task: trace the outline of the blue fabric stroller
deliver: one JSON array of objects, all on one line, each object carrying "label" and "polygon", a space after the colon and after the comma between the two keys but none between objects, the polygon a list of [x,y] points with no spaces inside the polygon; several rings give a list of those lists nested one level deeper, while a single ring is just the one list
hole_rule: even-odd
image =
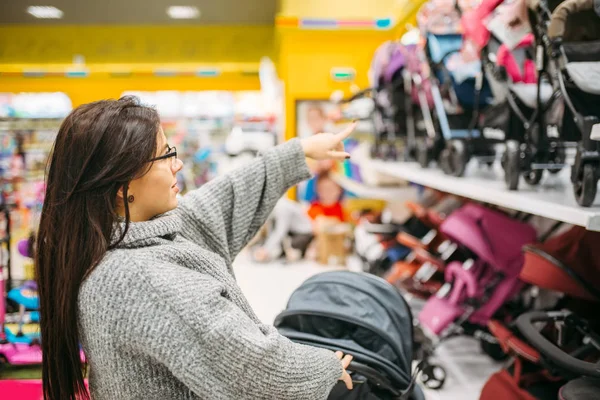
[{"label": "blue fabric stroller", "polygon": [[411,374],[413,355],[413,320],[410,308],[398,290],[384,280],[373,275],[346,271],[333,271],[319,274],[308,279],[292,294],[285,311],[278,315],[274,324],[281,334],[295,342],[351,354],[354,358],[348,369],[354,381],[354,389],[349,392],[341,382],[334,389],[328,399],[425,399],[421,390],[415,383],[416,374]]},{"label": "blue fabric stroller", "polygon": [[462,176],[469,160],[474,157],[491,166],[495,159],[494,145],[503,142],[504,137],[486,136],[481,128],[484,115],[481,110],[492,109],[494,100],[490,86],[483,72],[480,62],[465,63],[466,68],[452,71],[447,67],[450,57],[460,52],[463,44],[463,36],[457,33],[439,34],[427,33],[426,55],[431,71],[431,89],[434,102],[434,113],[443,146],[436,146],[436,150],[429,147],[421,148],[420,152],[427,151],[427,158],[420,154],[421,166],[427,166],[429,162],[437,159],[441,168],[445,173],[455,176]]}]

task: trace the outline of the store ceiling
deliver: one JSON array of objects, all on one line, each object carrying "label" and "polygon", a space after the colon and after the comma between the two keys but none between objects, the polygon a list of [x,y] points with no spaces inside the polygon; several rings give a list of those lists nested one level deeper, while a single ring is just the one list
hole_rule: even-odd
[{"label": "store ceiling", "polygon": [[[80,25],[95,24],[189,24],[197,25],[218,24],[273,24],[277,7],[277,0],[105,0],[101,1],[95,0],[0,0],[0,24],[37,24],[41,25],[76,24]],[[196,6],[201,12],[200,18],[189,20],[173,20],[167,15],[166,10],[169,6]],[[27,13],[27,7],[36,5],[53,6],[65,12],[62,19],[38,19]]]}]

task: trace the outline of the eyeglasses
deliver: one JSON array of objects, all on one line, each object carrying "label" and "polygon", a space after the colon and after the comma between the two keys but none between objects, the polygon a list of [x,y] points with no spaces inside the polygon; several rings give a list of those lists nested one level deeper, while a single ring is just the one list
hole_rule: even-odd
[{"label": "eyeglasses", "polygon": [[149,162],[152,162],[166,159],[170,159],[171,164],[170,164],[172,169],[176,166],[177,158],[177,152],[176,147],[171,147],[167,144],[167,153],[161,156],[156,157],[149,160]]}]

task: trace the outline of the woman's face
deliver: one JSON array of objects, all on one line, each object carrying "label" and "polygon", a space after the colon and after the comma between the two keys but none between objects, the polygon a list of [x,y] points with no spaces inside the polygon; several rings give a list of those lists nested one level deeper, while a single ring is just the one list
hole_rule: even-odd
[{"label": "woman's face", "polygon": [[[132,221],[136,222],[149,220],[157,215],[167,212],[176,208],[178,203],[177,196],[178,191],[176,173],[181,170],[183,165],[182,161],[174,157],[170,157],[154,161],[149,171],[141,177],[130,182],[128,190],[128,195],[134,195],[134,201],[129,206]],[[155,157],[159,157],[169,153],[169,145],[161,127],[158,133]]]}]

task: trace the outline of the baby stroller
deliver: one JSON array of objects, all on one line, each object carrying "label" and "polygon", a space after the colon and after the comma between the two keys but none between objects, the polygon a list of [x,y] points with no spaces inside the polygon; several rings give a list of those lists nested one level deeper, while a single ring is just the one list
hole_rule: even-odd
[{"label": "baby stroller", "polygon": [[[589,321],[569,311],[554,312],[532,311],[518,317],[516,324],[522,338],[515,336],[507,336],[513,349],[525,359],[527,363],[516,362],[511,375],[506,369],[493,375],[483,388],[480,400],[490,400],[508,398],[522,400],[549,399],[572,400],[591,400],[600,398],[600,371],[597,366],[600,359],[600,336],[595,325]],[[539,325],[543,326],[542,331],[538,330]]]},{"label": "baby stroller", "polygon": [[[502,41],[489,31],[484,22],[490,15],[494,14],[494,20],[501,20],[513,30],[525,31],[530,30],[524,0],[503,4],[502,0],[486,0],[474,11],[463,17],[463,23],[465,34],[476,47],[481,49],[481,58],[486,76],[490,82],[497,102],[497,118],[484,121],[484,128],[496,128],[503,132],[506,142],[506,150],[502,157],[502,166],[505,171],[505,180],[510,190],[517,190],[521,173],[528,184],[535,185],[541,181],[544,169],[554,174],[559,172],[564,165],[566,154],[564,141],[569,137],[560,134],[560,118],[563,106],[560,93],[553,90],[543,64],[536,66],[533,60],[534,36],[530,33],[525,35],[512,51]],[[536,14],[534,18],[538,36],[542,35],[546,28],[543,16]]]},{"label": "baby stroller", "polygon": [[600,241],[600,232],[589,231],[582,227],[575,226],[567,231],[550,239],[542,244],[524,246],[525,260],[520,276],[523,281],[533,285],[565,294],[572,297],[593,301],[600,301],[600,249],[597,245]]},{"label": "baby stroller", "polygon": [[351,354],[354,358],[348,369],[355,383],[353,391],[360,393],[361,397],[349,397],[353,394],[340,387],[335,388],[329,399],[357,398],[374,399],[390,399],[409,398],[417,400],[424,399],[422,391],[415,383],[416,374],[411,374],[413,357],[413,322],[410,308],[400,293],[383,279],[367,274],[344,271],[333,271],[319,274],[308,279],[291,295],[285,311],[277,316],[274,324],[281,334],[295,342]]},{"label": "baby stroller", "polygon": [[523,263],[522,246],[536,240],[536,232],[530,225],[471,202],[449,216],[440,227],[442,233],[471,253],[471,257],[463,262],[451,262],[445,267],[444,276],[446,282],[438,292],[428,300],[419,316],[420,324],[426,332],[443,339],[462,334],[469,334],[480,338],[483,350],[494,357],[496,340],[486,332],[486,324],[500,309],[503,305],[517,294],[523,285],[518,276]]},{"label": "baby stroller", "polygon": [[411,99],[411,87],[410,76],[405,71],[408,57],[413,50],[405,48],[401,43],[394,41],[388,41],[378,48],[373,59],[369,73],[373,93],[374,105],[373,119],[375,130],[375,142],[371,154],[373,158],[388,159],[398,159],[398,142],[403,139],[407,157],[415,147],[414,106]]},{"label": "baby stroller", "polygon": [[384,275],[394,263],[405,258],[410,253],[410,249],[398,243],[396,239],[399,232],[409,232],[412,236],[420,238],[426,235],[430,228],[429,222],[426,215],[422,211],[436,204],[439,200],[439,195],[433,191],[426,191],[418,203],[408,202],[407,206],[411,209],[412,215],[402,223],[381,223],[378,216],[367,211],[362,215],[354,232],[355,240],[355,252],[363,263],[363,269],[367,272],[380,276]]},{"label": "baby stroller", "polygon": [[[571,179],[576,199],[581,206],[587,207],[592,205],[596,196],[598,180],[600,176],[600,146],[597,141],[600,137],[600,97],[600,25],[600,12],[597,0],[566,0],[558,5],[553,11],[548,28],[547,39],[551,66],[556,72],[556,79],[565,103],[565,110],[562,131],[579,133],[581,137],[571,174]],[[549,13],[548,5],[543,0],[538,3],[540,12]]]},{"label": "baby stroller", "polygon": [[[597,244],[600,237],[600,233],[588,231],[581,227],[576,226],[540,244],[524,246],[525,260],[520,276],[523,281],[542,289],[563,293],[563,297],[555,304],[551,305],[551,310],[560,310],[564,308],[577,311],[580,316],[597,320],[597,305],[600,300],[600,257]],[[538,399],[557,398],[557,393],[569,378],[552,368],[536,344],[537,339],[525,335],[517,321],[518,331],[498,320],[491,320],[488,327],[498,340],[503,350],[514,358],[512,366],[493,375],[483,389],[481,399],[488,400],[511,394],[510,398],[527,400]]]},{"label": "baby stroller", "polygon": [[423,298],[427,298],[441,288],[443,280],[443,271],[446,263],[456,260],[463,260],[463,255],[457,245],[444,236],[440,231],[440,226],[446,218],[463,204],[461,200],[453,196],[447,196],[432,208],[421,212],[426,213],[431,229],[421,238],[414,237],[408,232],[399,232],[396,240],[402,245],[410,249],[410,253],[401,261],[396,262],[385,278],[389,282],[398,286],[414,295]]},{"label": "baby stroller", "polygon": [[475,157],[491,166],[495,159],[494,146],[505,138],[487,137],[483,135],[481,128],[482,110],[493,104],[493,96],[489,85],[481,70],[480,60],[470,60],[463,56],[463,36],[457,32],[448,32],[441,34],[426,32],[426,56],[432,73],[430,78],[436,119],[441,133],[440,140],[444,140],[444,147],[439,155],[431,149],[424,149],[428,155],[419,158],[427,162],[438,157],[441,168],[445,173],[455,176],[462,176],[471,157]]}]

